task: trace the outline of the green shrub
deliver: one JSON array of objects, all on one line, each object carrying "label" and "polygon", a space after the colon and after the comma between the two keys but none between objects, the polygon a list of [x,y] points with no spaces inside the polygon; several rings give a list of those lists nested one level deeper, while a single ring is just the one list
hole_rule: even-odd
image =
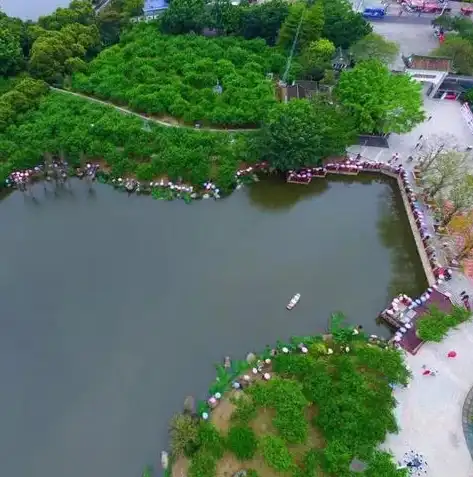
[{"label": "green shrub", "polygon": [[200,421],[198,429],[197,444],[200,450],[204,450],[208,452],[217,459],[221,459],[224,453],[225,449],[225,443],[223,438],[213,424],[208,421]]},{"label": "green shrub", "polygon": [[234,453],[239,460],[249,460],[253,457],[257,449],[258,442],[255,433],[250,427],[238,426],[232,426],[229,431],[227,438],[227,446],[230,451]]},{"label": "green shrub", "polygon": [[419,319],[416,325],[417,335],[424,341],[441,342],[451,329],[470,319],[470,312],[462,307],[457,306],[453,306],[451,313],[447,314],[443,312],[436,307],[433,306],[429,308],[429,314]]},{"label": "green shrub", "polygon": [[[302,391],[302,384],[294,380],[277,378],[272,379],[272,380],[252,386],[248,391],[253,398],[257,406],[275,408],[276,414],[273,423],[283,438],[290,443],[301,443],[307,441],[308,425],[304,412],[308,403]],[[306,359],[302,354],[302,359]]]},{"label": "green shrub", "polygon": [[189,471],[189,477],[215,477],[216,473],[216,469],[217,459],[207,450],[201,449],[195,454],[194,454],[190,462]]},{"label": "green shrub", "polygon": [[231,420],[236,423],[241,424],[248,424],[252,419],[256,417],[257,411],[257,407],[252,399],[245,396],[238,400],[234,400],[236,407],[231,416]]},{"label": "green shrub", "polygon": [[170,438],[171,452],[173,456],[177,457],[184,454],[188,456],[192,455],[197,450],[198,428],[199,426],[198,421],[193,418],[189,415],[183,414],[177,414],[172,419],[170,425]]},{"label": "green shrub", "polygon": [[292,457],[283,440],[277,436],[267,435],[262,438],[261,443],[261,451],[267,465],[279,472],[285,472],[290,470],[294,465]]}]

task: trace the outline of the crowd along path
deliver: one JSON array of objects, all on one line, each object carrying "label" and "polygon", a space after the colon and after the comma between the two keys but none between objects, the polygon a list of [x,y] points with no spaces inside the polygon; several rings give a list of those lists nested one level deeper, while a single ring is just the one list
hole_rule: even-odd
[{"label": "crowd along path", "polygon": [[222,133],[228,133],[249,132],[256,131],[256,129],[241,128],[237,129],[225,128],[217,129],[219,128],[211,128],[203,126],[197,128],[180,123],[174,123],[168,122],[141,114],[133,111],[125,107],[118,106],[110,102],[102,100],[79,93],[50,86],[50,89],[57,92],[74,96],[99,104],[113,108],[122,113],[134,116],[146,121],[154,123],[162,126],[169,127],[180,128],[200,131],[198,130]]}]

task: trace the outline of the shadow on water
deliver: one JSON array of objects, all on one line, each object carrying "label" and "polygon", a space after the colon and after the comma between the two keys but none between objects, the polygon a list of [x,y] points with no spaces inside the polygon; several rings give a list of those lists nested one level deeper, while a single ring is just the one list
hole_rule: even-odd
[{"label": "shadow on water", "polygon": [[299,202],[304,200],[312,199],[328,190],[330,183],[326,180],[314,180],[310,185],[291,184],[287,184],[283,175],[273,175],[265,178],[255,186],[249,187],[249,196],[251,204],[265,211],[289,209],[293,207]]},{"label": "shadow on water", "polygon": [[419,296],[429,286],[419,257],[415,240],[413,236],[401,196],[394,182],[393,187],[385,189],[381,194],[379,205],[380,211],[377,226],[380,240],[391,252],[392,268],[393,272],[388,291],[388,296],[392,297],[400,293],[405,293],[413,297]]},{"label": "shadow on water", "polygon": [[[388,332],[373,320],[393,294],[424,284],[418,259],[393,181],[367,177],[314,181],[310,186],[286,186],[280,178],[272,178],[242,189],[221,202],[203,201],[189,205],[118,193],[108,186],[96,184],[91,194],[85,182],[73,181],[72,192],[44,193],[41,184],[35,189],[36,205],[16,191],[0,202],[2,265],[0,272],[0,300],[2,304],[2,332],[0,336],[0,380],[3,392],[0,407],[0,474],[43,477],[96,475],[137,477],[143,465],[159,460],[159,451],[168,445],[167,426],[172,414],[180,410],[185,395],[204,397],[215,372],[213,365],[227,355],[237,358],[288,337],[325,331],[330,312],[343,310],[352,324],[362,324],[368,332],[388,336]],[[299,291],[302,300],[290,314],[284,307],[288,300]]]}]

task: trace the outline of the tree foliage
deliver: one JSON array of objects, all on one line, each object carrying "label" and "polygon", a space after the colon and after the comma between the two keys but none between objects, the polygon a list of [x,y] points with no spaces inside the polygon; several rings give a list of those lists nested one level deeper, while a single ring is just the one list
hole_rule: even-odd
[{"label": "tree foliage", "polygon": [[301,62],[304,68],[305,74],[319,81],[324,75],[325,71],[330,70],[332,57],[334,56],[336,50],[334,44],[329,40],[322,38],[308,44],[302,53],[301,58]]},{"label": "tree foliage", "polygon": [[22,49],[21,50],[20,37],[12,29],[8,28],[8,23],[0,18],[0,75],[6,76],[16,72],[20,67],[24,59]]},{"label": "tree foliage", "polygon": [[31,109],[36,108],[39,104],[41,98],[48,90],[44,82],[29,78],[25,78],[15,83],[14,87],[0,96],[0,131],[4,130],[22,115]]},{"label": "tree foliage", "polygon": [[289,7],[288,3],[282,0],[271,0],[263,3],[242,5],[238,7],[240,24],[239,25],[239,30],[235,33],[247,39],[262,38],[271,46],[275,45],[281,26],[288,15],[289,11]]},{"label": "tree foliage", "polygon": [[323,2],[324,14],[324,27],[322,32],[322,36],[333,42],[335,46],[343,49],[347,49],[354,43],[372,32],[372,27],[363,17],[360,13],[355,12],[351,3],[346,0],[331,0]]},{"label": "tree foliage", "polygon": [[0,163],[3,175],[6,171],[31,167],[40,162],[44,153],[49,153],[68,158],[73,165],[83,158],[101,158],[110,168],[114,175],[134,174],[143,165],[149,166],[149,179],[168,177],[174,181],[180,179],[193,184],[201,184],[209,179],[233,185],[237,164],[235,154],[239,153],[239,149],[233,149],[246,139],[237,135],[233,143],[229,134],[199,131],[150,125],[149,129],[144,129],[141,119],[121,114],[113,109],[59,93],[50,93],[42,101],[38,110],[25,113],[20,124],[8,128],[0,137]]},{"label": "tree foliage", "polygon": [[170,430],[171,450],[173,457],[179,457],[183,455],[192,455],[197,448],[198,432],[198,421],[189,414],[177,414],[172,419],[170,425]]},{"label": "tree foliage", "polygon": [[278,72],[284,67],[285,59],[280,53],[267,47],[262,39],[247,41],[233,37],[207,38],[195,35],[181,36],[164,36],[157,33],[153,25],[140,25],[122,39],[120,44],[104,51],[90,64],[88,75],[79,74],[74,77],[73,85],[77,90],[128,105],[141,112],[160,115],[167,114],[190,123],[197,121],[223,125],[256,125],[263,119],[268,109],[276,103],[273,83],[264,76],[269,72]]},{"label": "tree foliage", "polygon": [[163,32],[176,35],[180,34],[195,33],[201,33],[204,28],[207,24],[208,19],[205,7],[206,4],[204,0],[173,0],[168,8],[163,15],[161,22]]},{"label": "tree foliage", "polygon": [[392,63],[397,57],[399,53],[399,45],[395,42],[385,39],[382,35],[372,32],[359,40],[351,46],[350,53],[356,62],[364,61],[372,59],[376,59],[388,65]]},{"label": "tree foliage", "polygon": [[452,59],[453,65],[455,72],[459,74],[470,75],[473,73],[473,44],[472,42],[473,38],[469,40],[461,37],[453,36],[448,36],[442,44],[432,52],[433,55],[447,57]]},{"label": "tree foliage", "polygon": [[407,75],[403,74],[392,74],[387,67],[377,60],[369,60],[356,65],[354,69],[343,71],[336,89],[336,95],[340,101],[347,109],[356,122],[357,130],[364,133],[404,133],[411,130],[425,118],[422,108],[421,85]]},{"label": "tree foliage", "polygon": [[469,174],[462,174],[454,183],[446,195],[446,199],[448,200],[448,207],[443,207],[443,199],[442,201],[441,208],[443,216],[442,219],[442,226],[447,226],[456,214],[460,212],[467,212],[473,208],[473,176]]},{"label": "tree foliage", "polygon": [[[468,158],[466,153],[453,150],[444,150],[436,156],[435,160],[429,167],[422,177],[423,186],[426,193],[430,198],[436,198],[438,194],[445,191],[455,184],[460,177],[466,170],[466,165]],[[454,193],[455,199],[460,201],[458,192],[463,194],[463,188],[457,188]]]},{"label": "tree foliage", "polygon": [[266,435],[261,440],[261,450],[266,464],[278,472],[287,472],[295,465],[291,454],[286,446],[285,442],[279,437],[270,435]]},{"label": "tree foliage", "polygon": [[281,27],[278,40],[279,45],[286,49],[290,49],[296,39],[297,33],[299,29],[299,35],[297,39],[296,48],[298,52],[311,42],[318,40],[320,38],[324,24],[324,16],[323,5],[319,2],[308,6],[305,2],[299,1],[290,5],[289,9],[289,13]]},{"label": "tree foliage", "polygon": [[445,313],[434,306],[429,307],[429,314],[418,320],[416,327],[418,336],[424,341],[441,342],[446,336],[450,330],[455,328],[462,323],[472,318],[469,311],[462,307],[453,305],[451,313]]},{"label": "tree foliage", "polygon": [[260,138],[260,147],[262,158],[269,161],[274,168],[284,171],[311,165],[317,165],[323,158],[343,153],[352,140],[354,129],[349,118],[340,107],[320,100],[313,102],[306,100],[293,100],[286,104],[278,104],[262,127]]},{"label": "tree foliage", "polygon": [[473,248],[473,214],[470,210],[469,212],[462,214],[458,214],[452,218],[449,224],[449,229],[454,235],[458,235],[461,239],[461,243],[460,248],[457,255],[457,259],[461,260],[465,258],[470,255]]},{"label": "tree foliage", "polygon": [[57,31],[45,31],[37,37],[33,44],[29,63],[29,67],[32,74],[37,77],[47,81],[60,82],[63,76],[66,72],[66,61],[72,58],[84,59],[90,53],[100,45],[100,38],[98,29],[96,25],[85,26],[79,23],[72,23],[66,25]]},{"label": "tree foliage", "polygon": [[234,453],[239,460],[248,460],[252,459],[256,452],[258,445],[257,439],[253,429],[247,426],[232,426],[228,432],[227,441],[227,446],[230,451]]}]

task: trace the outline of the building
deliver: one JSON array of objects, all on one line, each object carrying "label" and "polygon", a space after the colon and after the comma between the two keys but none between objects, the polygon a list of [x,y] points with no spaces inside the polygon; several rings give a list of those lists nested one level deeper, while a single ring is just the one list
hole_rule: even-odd
[{"label": "building", "polygon": [[408,57],[402,57],[405,65],[405,73],[409,74],[414,79],[424,85],[424,90],[427,96],[432,98],[436,97],[438,91],[448,76],[452,71],[452,58],[428,56],[412,55]]},{"label": "building", "polygon": [[164,0],[145,0],[144,3],[143,10],[144,16],[148,17],[158,15],[168,8],[168,2]]}]

